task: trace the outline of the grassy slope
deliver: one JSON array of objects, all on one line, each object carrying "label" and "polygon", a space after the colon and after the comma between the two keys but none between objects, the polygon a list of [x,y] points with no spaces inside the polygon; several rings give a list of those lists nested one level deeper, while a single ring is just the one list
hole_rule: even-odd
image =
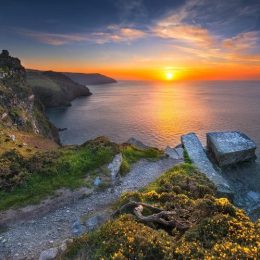
[{"label": "grassy slope", "polygon": [[[73,189],[82,186],[89,186],[93,184],[93,180],[97,175],[102,177],[103,181],[110,179],[109,174],[103,166],[112,161],[113,156],[117,153],[122,152],[124,160],[128,163],[128,166],[142,158],[154,159],[162,157],[162,152],[156,149],[140,150],[129,145],[120,146],[102,137],[88,142],[81,146],[74,146],[56,149],[55,147],[44,152],[38,148],[28,151],[28,146],[27,148],[16,146],[16,150],[11,149],[15,144],[9,140],[7,143],[8,147],[0,156],[0,187],[3,189],[0,192],[0,210],[26,205],[30,203],[37,203],[48,196],[53,194],[57,189],[64,188],[68,188]],[[125,167],[123,173],[127,173]]]},{"label": "grassy slope", "polygon": [[[184,164],[174,168],[166,173],[156,181],[143,190],[138,192],[125,193],[117,203],[116,208],[130,201],[141,201],[168,210],[182,209],[186,212],[183,216],[177,215],[176,217],[185,221],[188,220],[193,223],[191,227],[186,230],[182,230],[167,228],[155,224],[150,226],[144,224],[136,220],[132,214],[123,214],[106,223],[99,229],[74,240],[70,245],[67,251],[60,259],[74,259],[259,259],[260,235],[260,221],[254,223],[246,216],[242,210],[236,208],[225,198],[215,198],[215,186],[203,175],[198,172],[191,164]],[[151,214],[151,212],[147,211],[143,214]]]},{"label": "grassy slope", "polygon": [[51,79],[40,72],[36,71],[27,71],[27,81],[31,86],[44,88],[48,90],[59,92],[61,87],[52,80]]}]

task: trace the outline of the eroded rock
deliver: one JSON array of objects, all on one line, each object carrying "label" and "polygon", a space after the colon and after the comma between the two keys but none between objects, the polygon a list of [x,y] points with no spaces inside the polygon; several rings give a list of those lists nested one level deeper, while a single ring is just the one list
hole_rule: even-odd
[{"label": "eroded rock", "polygon": [[112,181],[113,179],[114,181],[117,176],[119,172],[123,159],[121,152],[120,154],[117,154],[114,158],[112,162],[108,165],[108,169],[109,169],[111,173]]},{"label": "eroded rock", "polygon": [[199,171],[205,174],[216,186],[219,192],[226,194],[229,196],[233,193],[227,181],[222,177],[220,173],[219,173],[214,169],[213,165],[208,158],[204,150],[202,145],[197,136],[195,133],[190,133],[181,137],[182,143],[186,150],[188,154],[191,161],[195,164]]},{"label": "eroded rock", "polygon": [[244,161],[255,158],[256,145],[249,137],[242,133],[237,131],[231,132],[217,132],[207,133],[207,145],[208,149],[214,157],[220,167],[226,166]]}]

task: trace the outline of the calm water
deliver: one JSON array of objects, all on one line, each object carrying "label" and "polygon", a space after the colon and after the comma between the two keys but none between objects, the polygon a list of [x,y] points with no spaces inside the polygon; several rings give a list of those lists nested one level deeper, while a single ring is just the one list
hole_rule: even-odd
[{"label": "calm water", "polygon": [[[47,111],[49,117],[56,126],[62,128],[68,128],[68,130],[60,133],[63,144],[79,144],[101,135],[105,135],[117,142],[123,142],[133,136],[147,144],[163,148],[168,145],[174,146],[180,143],[180,135],[190,132],[196,132],[201,140],[205,143],[205,133],[211,131],[240,130],[248,135],[260,146],[260,81],[226,82],[222,81],[202,82],[174,82],[170,83],[136,82],[127,81],[115,84],[99,86],[90,86],[93,96],[75,100],[71,107],[51,109]],[[260,169],[258,163],[224,173],[235,187],[241,191],[240,196],[245,197],[249,191],[260,192]],[[258,195],[251,192],[249,195],[256,199]],[[257,152],[260,159],[260,148]],[[243,205],[248,202],[242,202]]]}]

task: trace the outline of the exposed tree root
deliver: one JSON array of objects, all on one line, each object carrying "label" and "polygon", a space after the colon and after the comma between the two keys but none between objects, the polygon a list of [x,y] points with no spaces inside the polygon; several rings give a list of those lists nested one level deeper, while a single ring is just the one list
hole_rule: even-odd
[{"label": "exposed tree root", "polygon": [[[156,224],[162,225],[166,228],[175,228],[180,231],[184,231],[188,229],[192,226],[193,222],[188,220],[187,217],[189,211],[184,209],[176,209],[168,211],[166,211],[157,207],[144,203],[140,202],[130,202],[124,205],[115,212],[114,215],[116,215],[124,213],[131,213],[135,215],[138,220],[149,225]],[[146,216],[143,213],[143,212],[145,208],[156,213]]]}]

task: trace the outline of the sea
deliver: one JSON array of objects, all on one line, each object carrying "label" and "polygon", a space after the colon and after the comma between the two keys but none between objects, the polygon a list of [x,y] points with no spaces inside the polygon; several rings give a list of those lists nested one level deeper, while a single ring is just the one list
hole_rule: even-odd
[{"label": "sea", "polygon": [[255,162],[247,163],[224,170],[222,174],[227,178],[236,192],[235,203],[245,209],[253,216],[260,216],[260,81],[179,81],[163,82],[141,81],[121,81],[113,84],[88,86],[93,95],[79,98],[73,101],[70,107],[51,108],[46,111],[49,118],[58,128],[67,128],[67,130],[60,133],[61,141],[64,145],[71,144],[79,144],[99,136],[106,136],[118,143],[126,142],[131,136],[148,145],[163,149],[167,146],[175,146],[180,144],[180,138],[184,133],[195,132],[205,146],[206,132],[225,131],[242,131],[257,143],[257,158]]}]

